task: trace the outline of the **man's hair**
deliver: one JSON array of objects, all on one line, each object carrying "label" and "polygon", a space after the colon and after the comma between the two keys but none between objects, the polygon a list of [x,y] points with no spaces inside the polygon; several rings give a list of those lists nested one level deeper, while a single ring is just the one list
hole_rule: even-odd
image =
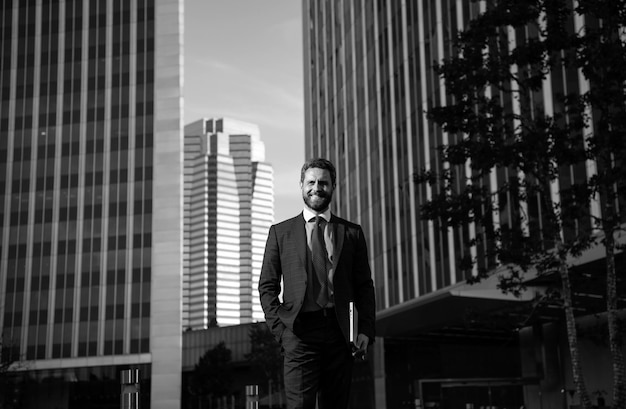
[{"label": "man's hair", "polygon": [[336,184],[336,170],[333,164],[329,161],[323,158],[315,158],[311,159],[304,163],[301,170],[301,178],[300,182],[302,183],[304,180],[304,176],[306,171],[311,168],[316,168],[323,169],[329,171],[331,178],[332,185],[335,186]]}]

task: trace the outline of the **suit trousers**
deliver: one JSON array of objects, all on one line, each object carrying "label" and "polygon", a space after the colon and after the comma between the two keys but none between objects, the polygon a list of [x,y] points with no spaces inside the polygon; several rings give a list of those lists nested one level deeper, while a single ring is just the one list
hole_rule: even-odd
[{"label": "suit trousers", "polygon": [[339,327],[334,309],[325,309],[320,311],[300,313],[295,321],[293,331],[286,328],[282,336],[282,345],[284,356],[284,378],[287,403],[287,409],[316,409],[316,397],[318,402],[318,409],[346,409],[349,404],[353,362],[351,351]]}]

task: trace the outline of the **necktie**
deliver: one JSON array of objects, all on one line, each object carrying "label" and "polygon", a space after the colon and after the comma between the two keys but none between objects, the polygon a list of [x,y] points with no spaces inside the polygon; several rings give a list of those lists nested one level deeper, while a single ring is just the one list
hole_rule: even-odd
[{"label": "necktie", "polygon": [[323,234],[322,217],[316,216],[311,238],[312,261],[314,269],[320,284],[320,291],[317,297],[317,304],[323,308],[325,307],[329,300],[328,291],[328,280],[326,248]]}]

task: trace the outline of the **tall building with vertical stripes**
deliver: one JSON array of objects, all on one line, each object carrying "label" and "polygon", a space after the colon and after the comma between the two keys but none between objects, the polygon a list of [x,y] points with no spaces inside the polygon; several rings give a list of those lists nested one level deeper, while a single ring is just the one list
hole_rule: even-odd
[{"label": "tall building with vertical stripes", "polygon": [[185,126],[185,240],[184,327],[192,329],[203,329],[213,326],[235,325],[264,320],[258,297],[257,289],[267,233],[273,220],[273,171],[271,165],[265,162],[265,146],[261,139],[258,126],[241,121],[227,118],[199,120]]},{"label": "tall building with vertical stripes", "polygon": [[10,403],[23,408],[58,407],[120,407],[120,370],[140,369],[141,407],[174,408],[180,405],[180,376],[181,368],[183,209],[182,42],[183,1],[171,0],[2,0],[0,11],[0,217],[0,325],[3,361],[20,360],[13,371],[0,378],[0,407]]},{"label": "tall building with vertical stripes", "polygon": [[[447,102],[445,86],[435,70],[435,64],[453,55],[455,35],[488,6],[486,1],[442,0],[303,0],[303,14],[306,157],[326,157],[337,165],[337,186],[331,211],[362,224],[367,237],[377,299],[377,334],[371,371],[364,370],[356,381],[352,407],[380,409],[390,407],[544,407],[576,403],[561,392],[572,384],[567,365],[550,357],[567,356],[567,343],[562,322],[552,314],[538,314],[539,325],[511,329],[501,323],[520,320],[521,308],[534,293],[517,298],[499,291],[496,274],[476,285],[468,285],[457,261],[467,256],[481,260],[481,247],[474,253],[464,245],[467,238],[475,236],[471,225],[452,230],[439,222],[420,219],[420,206],[438,193],[435,187],[414,183],[414,175],[421,170],[444,171],[436,148],[454,135],[446,135],[427,118],[426,111]],[[543,84],[543,91],[533,101],[549,115],[560,109],[555,96],[582,93],[590,86],[574,68],[553,72]],[[590,390],[612,382],[595,360],[586,360],[591,376]],[[528,209],[530,234],[541,234],[543,219],[541,206],[531,202]],[[538,35],[535,27],[508,31],[509,45]],[[504,228],[514,222],[513,209],[503,200],[496,222]],[[564,171],[561,183],[571,183],[576,178],[591,177],[583,166]],[[484,183],[494,188],[507,181],[508,174],[500,170]],[[571,20],[570,30],[580,30],[586,21],[583,17]],[[587,353],[608,357],[606,349],[589,348]],[[592,271],[594,267],[587,258],[580,263]],[[515,109],[515,102],[507,103],[508,109]],[[488,313],[491,318],[476,325]],[[580,315],[588,311],[581,304]]]}]

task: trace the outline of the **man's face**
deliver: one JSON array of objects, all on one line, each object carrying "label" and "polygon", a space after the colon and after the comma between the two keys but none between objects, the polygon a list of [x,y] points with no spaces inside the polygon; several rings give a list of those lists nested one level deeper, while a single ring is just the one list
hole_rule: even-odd
[{"label": "man's face", "polygon": [[302,195],[305,205],[313,211],[317,213],[325,211],[329,206],[331,202],[334,189],[329,171],[324,169],[316,168],[310,168],[305,171],[304,178],[301,184]]}]

